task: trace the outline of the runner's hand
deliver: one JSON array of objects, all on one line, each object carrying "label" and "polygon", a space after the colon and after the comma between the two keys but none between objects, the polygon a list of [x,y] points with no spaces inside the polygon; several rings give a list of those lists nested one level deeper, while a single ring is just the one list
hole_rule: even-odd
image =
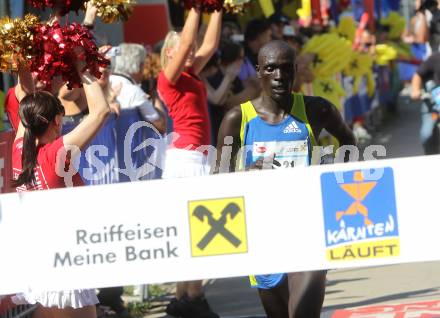
[{"label": "runner's hand", "polygon": [[261,157],[247,168],[246,170],[263,170],[270,169],[273,167],[275,156],[275,154],[271,154],[270,156],[265,157]]}]

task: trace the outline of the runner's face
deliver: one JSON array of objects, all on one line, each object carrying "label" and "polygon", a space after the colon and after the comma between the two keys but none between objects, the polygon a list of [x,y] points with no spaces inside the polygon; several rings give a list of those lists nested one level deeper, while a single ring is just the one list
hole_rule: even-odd
[{"label": "runner's face", "polygon": [[284,98],[290,95],[292,91],[296,72],[296,65],[293,56],[284,50],[275,49],[262,56],[260,56],[258,70],[258,75],[262,84],[264,94],[276,100]]}]

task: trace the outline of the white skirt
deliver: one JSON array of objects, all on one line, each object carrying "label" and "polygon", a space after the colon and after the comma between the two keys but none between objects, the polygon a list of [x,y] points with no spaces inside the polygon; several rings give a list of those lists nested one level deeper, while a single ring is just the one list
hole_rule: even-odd
[{"label": "white skirt", "polygon": [[95,305],[99,303],[96,293],[94,289],[81,289],[77,290],[65,290],[57,292],[26,293],[17,294],[12,297],[12,301],[17,305],[30,304],[34,304],[38,303],[45,307],[51,308],[52,307],[60,308],[61,309],[70,307],[76,309],[81,308],[92,305]]},{"label": "white skirt", "polygon": [[208,175],[210,172],[210,165],[208,161],[208,157],[199,151],[179,149],[177,148],[167,149],[165,157],[162,178],[165,179],[191,177]]}]

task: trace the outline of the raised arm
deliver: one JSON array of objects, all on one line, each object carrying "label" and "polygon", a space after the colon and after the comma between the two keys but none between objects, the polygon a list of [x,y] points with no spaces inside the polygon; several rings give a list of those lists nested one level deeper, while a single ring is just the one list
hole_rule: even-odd
[{"label": "raised arm", "polygon": [[19,102],[27,95],[34,92],[35,91],[35,87],[34,80],[29,70],[28,70],[26,66],[21,65],[19,66],[18,75],[18,80],[17,84],[15,88],[15,95],[17,99]]},{"label": "raised arm", "polygon": [[208,27],[204,37],[203,42],[201,46],[197,51],[194,62],[193,67],[193,72],[197,75],[202,71],[204,67],[218,48],[219,43],[221,35],[222,11],[216,11],[211,15]]},{"label": "raised arm", "polygon": [[191,9],[185,22],[184,28],[181,33],[179,45],[176,49],[176,51],[172,59],[171,58],[166,66],[165,65],[164,73],[166,77],[171,83],[175,84],[179,78],[184,69],[186,61],[188,57],[196,42],[197,37],[198,25],[200,18],[200,12],[194,8]]},{"label": "raised arm", "polygon": [[220,85],[216,89],[211,86],[209,82],[206,78],[203,78],[207,91],[208,101],[215,105],[221,105],[225,103],[228,97],[228,93],[230,92],[230,88],[235,78],[235,75],[227,73],[225,73],[225,74]]},{"label": "raised arm", "polygon": [[[96,78],[88,72],[84,72],[81,76],[89,110],[89,114],[84,119],[73,131],[64,136],[64,146],[75,146],[82,150],[85,148],[96,135],[110,113],[109,107],[102,90]],[[76,153],[72,154],[76,156]]]},{"label": "raised arm", "polygon": [[422,85],[423,81],[421,76],[417,73],[415,73],[412,78],[411,85],[412,90],[411,91],[411,98],[415,100],[419,100],[421,98],[422,92],[421,94],[422,89]]},{"label": "raised arm", "polygon": [[84,16],[83,25],[87,27],[88,29],[92,30],[94,27],[96,19],[98,8],[93,5],[92,1],[88,1],[86,4],[86,11]]}]

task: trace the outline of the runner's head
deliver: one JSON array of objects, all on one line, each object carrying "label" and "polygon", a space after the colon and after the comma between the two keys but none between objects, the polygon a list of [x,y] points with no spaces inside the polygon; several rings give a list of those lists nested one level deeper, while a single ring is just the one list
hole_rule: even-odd
[{"label": "runner's head", "polygon": [[296,72],[295,52],[286,42],[280,41],[271,41],[260,49],[258,56],[258,63],[257,68],[258,76],[261,82],[264,94],[276,100],[284,99],[292,93]]},{"label": "runner's head", "polygon": [[42,139],[46,142],[52,142],[61,135],[62,122],[62,118],[64,114],[64,108],[59,100],[49,92],[41,91],[26,96],[21,100],[19,113],[21,121],[25,129],[23,140],[22,159],[22,172],[16,181],[14,186],[19,186],[23,184],[31,184],[35,181],[34,170],[37,164],[37,138]]}]

